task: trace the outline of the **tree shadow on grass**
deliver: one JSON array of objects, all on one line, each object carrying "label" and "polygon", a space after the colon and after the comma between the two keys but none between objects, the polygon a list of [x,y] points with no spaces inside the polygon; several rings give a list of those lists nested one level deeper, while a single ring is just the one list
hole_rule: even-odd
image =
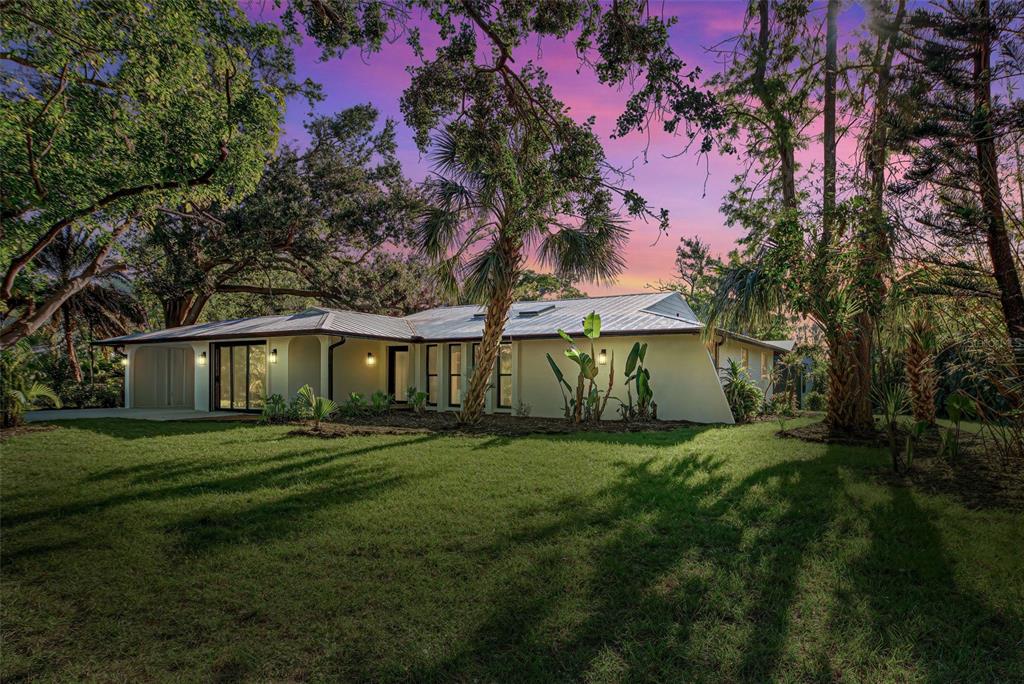
[{"label": "tree shadow on grass", "polygon": [[718,426],[706,425],[693,425],[672,430],[621,432],[604,432],[581,430],[577,432],[528,434],[519,436],[493,436],[475,446],[473,450],[486,450],[497,447],[502,447],[519,442],[526,443],[539,440],[546,442],[598,444],[632,446],[646,446],[666,448],[675,447],[692,440],[703,432]]},{"label": "tree shadow on grass", "polygon": [[[932,519],[937,515],[922,508],[908,487],[889,487],[890,499],[870,506],[864,512],[871,542],[868,551],[851,563],[850,582],[838,595],[837,609],[830,622],[835,633],[852,632],[860,621],[867,624],[861,628],[882,655],[897,654],[907,669],[921,674],[927,681],[1020,681],[1024,674],[1024,619],[1019,605],[992,606],[972,591],[964,579],[957,580],[954,561],[950,556]],[[1019,554],[1024,535],[1011,533],[988,553]],[[1024,563],[1017,563],[1017,578],[1002,576],[995,579],[1009,585],[1024,582]],[[983,555],[962,559],[978,568],[991,564],[991,559]],[[1012,591],[1001,595],[1012,603]]]},{"label": "tree shadow on grass", "polygon": [[[522,529],[481,553],[513,568],[488,600],[493,610],[444,657],[413,669],[414,680],[482,680],[603,679],[664,681],[717,680],[767,681],[781,677],[834,679],[841,675],[833,656],[854,658],[864,654],[832,635],[815,634],[815,618],[793,617],[796,606],[813,599],[803,581],[808,566],[821,572],[820,562],[838,563],[836,556],[850,543],[835,527],[860,518],[850,507],[847,483],[858,467],[882,460],[871,451],[827,448],[819,458],[787,460],[735,480],[722,473],[723,459],[690,455],[656,468],[653,459],[618,464],[622,474],[613,485],[588,498],[571,497],[543,510],[524,511]],[[891,574],[889,592],[914,598],[899,604],[877,586],[871,572],[858,572],[855,584],[876,611],[867,625],[857,625],[851,640],[877,639],[883,644],[870,663],[845,663],[862,669],[853,677],[873,679],[901,649],[894,637],[916,611],[934,621],[927,641],[917,644],[909,664],[927,679],[975,679],[971,656],[959,644],[955,615],[992,628],[972,635],[985,654],[1002,654],[1004,664],[1019,632],[1019,623],[1008,624],[957,584],[936,531],[906,493],[896,492],[894,506],[871,520],[872,563],[880,565],[901,545],[920,544],[921,562],[931,566],[928,593],[916,593],[914,575]],[[580,559],[564,555],[576,539],[600,538]],[[917,539],[905,539],[900,531],[911,519]],[[581,592],[575,566],[588,568]],[[898,680],[907,670],[884,673]],[[523,568],[524,553],[532,560]],[[990,672],[1010,672],[1002,666]]]},{"label": "tree shadow on grass", "polygon": [[[318,469],[337,461],[383,450],[419,444],[436,439],[432,434],[411,439],[381,443],[341,452],[325,447],[289,452],[251,461],[234,461],[222,464],[184,464],[179,461],[171,461],[163,472],[146,470],[146,482],[157,482],[161,480],[177,480],[187,476],[212,473],[222,469],[246,469],[243,473],[212,479],[146,489],[129,488],[113,495],[96,499],[82,500],[49,508],[3,515],[1,522],[4,529],[51,517],[67,517],[100,512],[117,506],[139,502],[151,502],[209,494],[239,494],[266,488],[285,488],[306,481],[307,477]],[[271,463],[271,467],[261,468],[257,466]]]}]

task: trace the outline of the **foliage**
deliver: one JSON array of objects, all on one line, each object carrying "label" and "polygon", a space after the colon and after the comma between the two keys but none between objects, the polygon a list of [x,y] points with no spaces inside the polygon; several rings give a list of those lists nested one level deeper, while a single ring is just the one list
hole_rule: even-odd
[{"label": "foliage", "polygon": [[301,403],[307,409],[309,417],[313,420],[313,429],[318,432],[321,427],[321,422],[329,419],[338,409],[337,403],[327,397],[321,396],[317,396],[311,386],[306,384],[299,389],[297,395]]},{"label": "foliage", "polygon": [[601,420],[614,384],[614,354],[610,354],[608,383],[606,390],[600,390],[595,383],[599,370],[599,364],[593,343],[600,338],[601,322],[600,316],[595,312],[590,312],[583,321],[584,334],[590,342],[590,353],[583,351],[578,348],[570,335],[560,328],[557,333],[571,346],[563,352],[565,356],[578,366],[577,383],[575,391],[565,379],[561,370],[550,354],[545,355],[558,383],[563,399],[565,418],[576,424],[583,422],[597,422]]},{"label": "foliage", "polygon": [[682,236],[676,251],[674,280],[667,282],[659,282],[656,289],[677,291],[683,295],[701,320],[707,312],[710,300],[717,286],[719,273],[723,266],[722,261],[711,254],[711,247],[697,236],[692,237]]},{"label": "foliage", "polygon": [[123,397],[123,381],[116,379],[108,379],[98,382],[69,383],[63,386],[59,394],[63,405],[70,408],[113,408],[121,405]]},{"label": "foliage", "polygon": [[825,394],[816,390],[813,390],[804,395],[804,409],[811,411],[825,411],[827,408],[827,398]]},{"label": "foliage", "polygon": [[[657,404],[653,401],[654,394],[650,372],[644,365],[648,346],[647,343],[634,342],[627,357],[624,372],[627,391],[627,402],[621,403],[619,410],[622,419],[626,421],[642,421],[657,420]],[[635,390],[636,405],[633,404]]]},{"label": "foliage", "polygon": [[276,393],[265,397],[263,407],[261,413],[260,422],[264,424],[274,424],[286,422],[293,418],[288,404],[280,393]]},{"label": "foliage", "polygon": [[759,386],[750,377],[747,369],[735,360],[730,358],[727,366],[720,371],[723,390],[735,420],[738,424],[747,422],[757,415],[763,403],[763,393]]},{"label": "foliage", "polygon": [[520,276],[513,296],[516,301],[533,301],[549,299],[566,299],[585,298],[586,294],[574,286],[573,282],[569,278],[549,273],[539,273],[529,269],[524,269]]},{"label": "foliage", "polygon": [[531,405],[528,403],[520,400],[517,404],[514,410],[514,415],[518,417],[528,417],[531,415],[532,409]]},{"label": "foliage", "polygon": [[30,363],[33,353],[27,342],[22,341],[0,351],[0,421],[5,428],[20,425],[25,411],[40,405],[40,400],[45,400],[57,408],[63,405],[56,392],[38,380],[36,375],[30,370]]},{"label": "foliage", "polygon": [[372,415],[383,415],[389,411],[393,403],[393,396],[381,391],[376,391],[371,396],[369,404],[369,410]]},{"label": "foliage", "polygon": [[891,462],[894,472],[901,472],[909,468],[909,461],[904,461],[903,454],[903,445],[899,438],[899,417],[907,412],[911,405],[906,387],[901,384],[896,384],[883,388],[876,388],[876,400],[881,409],[884,428],[888,437]]},{"label": "foliage", "polygon": [[[0,55],[7,66],[0,74],[2,118],[8,124],[0,128],[0,176],[5,180],[1,212],[5,231],[0,257],[5,266],[0,298],[5,310],[23,313],[2,330],[2,343],[7,345],[44,325],[64,298],[97,273],[122,269],[119,238],[127,230],[146,228],[157,206],[190,202],[201,204],[253,190],[260,176],[265,154],[275,146],[285,98],[303,89],[291,81],[293,58],[280,30],[272,24],[250,22],[233,0],[156,4],[143,11],[134,0],[110,0],[103,2],[51,2],[43,0],[12,0],[0,15]],[[36,256],[66,228],[91,234],[103,246],[85,273],[45,299],[37,299]]]},{"label": "foliage", "polygon": [[976,413],[976,406],[974,401],[969,397],[963,394],[955,394],[948,397],[945,405],[946,413],[953,426],[943,430],[940,435],[940,454],[951,459],[956,459],[960,456],[961,430],[962,419],[973,417]]},{"label": "foliage", "polygon": [[410,386],[407,390],[406,394],[409,405],[416,414],[421,415],[425,412],[428,396],[426,392],[419,390],[414,386]]},{"label": "foliage", "polygon": [[394,121],[388,120],[378,127],[378,111],[371,105],[356,105],[331,116],[315,117],[306,124],[311,143],[303,153],[286,146],[268,160],[256,191],[246,196],[229,196],[226,201],[185,206],[161,212],[152,232],[139,245],[137,261],[144,266],[138,278],[162,303],[167,326],[196,323],[212,296],[234,293],[256,298],[261,307],[280,305],[281,296],[301,301],[313,299],[333,306],[383,313],[405,313],[422,303],[426,267],[412,260],[384,252],[383,247],[406,248],[419,201],[398,160]]}]

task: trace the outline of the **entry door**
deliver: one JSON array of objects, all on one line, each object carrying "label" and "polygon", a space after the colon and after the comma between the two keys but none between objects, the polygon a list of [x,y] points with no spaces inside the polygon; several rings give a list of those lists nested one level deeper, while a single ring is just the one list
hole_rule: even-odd
[{"label": "entry door", "polygon": [[407,346],[393,346],[388,348],[388,393],[394,397],[395,402],[402,403],[407,402],[407,389],[409,374],[409,350]]},{"label": "entry door", "polygon": [[267,363],[265,342],[247,342],[241,343],[218,344],[215,349],[215,408],[225,410],[261,410],[265,402],[267,383]]}]

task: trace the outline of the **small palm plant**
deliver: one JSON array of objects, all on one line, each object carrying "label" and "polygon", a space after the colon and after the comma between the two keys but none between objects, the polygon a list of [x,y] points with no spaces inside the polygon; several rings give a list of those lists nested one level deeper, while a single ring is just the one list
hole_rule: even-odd
[{"label": "small palm plant", "polygon": [[313,421],[313,427],[314,431],[319,432],[321,428],[321,422],[327,420],[338,410],[338,406],[336,402],[326,397],[321,396],[317,396],[311,386],[307,384],[301,387],[298,391],[298,396],[307,409]]},{"label": "small palm plant", "polygon": [[40,400],[46,400],[57,408],[62,408],[62,403],[58,395],[49,387],[37,381],[28,370],[33,354],[27,342],[22,341],[0,352],[0,410],[2,427],[13,427],[19,425],[26,411],[39,405]]}]

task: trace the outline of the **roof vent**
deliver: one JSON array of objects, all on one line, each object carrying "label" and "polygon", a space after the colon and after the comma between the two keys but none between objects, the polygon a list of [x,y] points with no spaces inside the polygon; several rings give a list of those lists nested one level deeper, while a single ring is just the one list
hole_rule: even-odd
[{"label": "roof vent", "polygon": [[556,307],[552,304],[548,304],[546,305],[539,305],[529,308],[519,310],[518,315],[519,318],[530,318],[535,317],[552,310]]},{"label": "roof vent", "polygon": [[484,320],[486,317],[486,311],[483,312],[475,313],[474,313],[472,317],[472,320]]}]

